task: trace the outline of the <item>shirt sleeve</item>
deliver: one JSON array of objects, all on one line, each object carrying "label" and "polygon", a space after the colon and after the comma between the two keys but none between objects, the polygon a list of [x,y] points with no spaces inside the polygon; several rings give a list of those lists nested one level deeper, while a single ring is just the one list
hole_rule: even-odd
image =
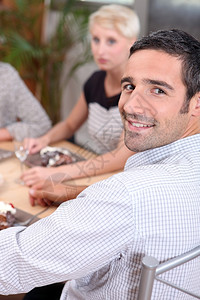
[{"label": "shirt sleeve", "polygon": [[133,234],[134,227],[132,215],[132,205],[127,192],[122,183],[115,179],[115,176],[91,186],[85,190],[75,199],[64,203],[50,216],[39,221],[25,229],[21,227],[12,228],[1,231],[0,236],[0,293],[3,294],[27,292],[36,286],[40,286],[82,277],[100,268],[111,261],[119,255],[119,251],[124,249],[131,242]]},{"label": "shirt sleeve", "polygon": [[37,137],[42,135],[46,133],[51,127],[51,122],[47,114],[39,102],[29,90],[21,78],[16,70],[10,66],[9,73],[10,71],[9,79],[12,86],[12,96],[14,100],[12,99],[13,108],[10,108],[15,110],[16,118],[16,122],[13,122],[5,127],[7,128],[12,137],[21,140],[28,136],[31,137]]}]

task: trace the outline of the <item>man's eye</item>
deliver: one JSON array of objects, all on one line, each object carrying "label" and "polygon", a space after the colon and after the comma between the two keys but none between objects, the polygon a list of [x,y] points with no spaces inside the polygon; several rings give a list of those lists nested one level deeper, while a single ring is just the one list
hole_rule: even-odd
[{"label": "man's eye", "polygon": [[155,94],[165,94],[165,93],[162,89],[158,88],[154,88],[153,91]]},{"label": "man's eye", "polygon": [[131,84],[125,84],[122,88],[122,90],[130,91],[134,90],[135,87]]}]

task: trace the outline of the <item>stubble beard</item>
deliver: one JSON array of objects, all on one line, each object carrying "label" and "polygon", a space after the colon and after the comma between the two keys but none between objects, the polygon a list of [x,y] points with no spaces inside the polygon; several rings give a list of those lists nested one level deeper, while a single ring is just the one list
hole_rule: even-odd
[{"label": "stubble beard", "polygon": [[139,152],[143,152],[143,151],[158,147],[160,144],[156,142],[156,138],[155,140],[152,140],[151,136],[145,137],[146,138],[142,137],[139,133],[132,132],[128,130],[125,130],[124,141],[127,148],[132,151],[137,153]]},{"label": "stubble beard", "polygon": [[165,128],[167,128],[167,130],[161,130],[159,127],[159,123],[158,123],[152,128],[152,132],[145,136],[139,133],[133,132],[129,130],[124,126],[124,141],[127,148],[132,151],[137,153],[156,148],[169,144],[177,140],[182,138],[185,130],[184,114],[180,115],[183,117],[178,120],[178,122],[175,121],[174,123],[170,120],[168,120],[165,124]]}]

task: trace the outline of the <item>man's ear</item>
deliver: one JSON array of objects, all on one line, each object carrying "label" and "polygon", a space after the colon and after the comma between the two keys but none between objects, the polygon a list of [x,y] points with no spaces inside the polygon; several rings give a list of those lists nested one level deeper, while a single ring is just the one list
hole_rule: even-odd
[{"label": "man's ear", "polygon": [[193,115],[196,116],[200,116],[200,92],[196,94],[195,97],[195,106],[193,110]]}]

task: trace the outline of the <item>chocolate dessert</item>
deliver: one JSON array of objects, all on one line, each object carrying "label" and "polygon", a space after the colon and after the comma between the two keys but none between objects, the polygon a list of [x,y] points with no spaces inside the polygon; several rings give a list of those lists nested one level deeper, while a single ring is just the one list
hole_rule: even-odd
[{"label": "chocolate dessert", "polygon": [[66,149],[54,147],[45,147],[38,153],[31,155],[29,155],[25,162],[25,164],[29,167],[38,166],[51,167],[55,167],[68,164],[75,163],[75,162],[84,160],[84,158]]},{"label": "chocolate dessert", "polygon": [[1,201],[0,202],[0,230],[6,229],[7,228],[13,226],[13,225],[15,221],[15,216],[16,210],[12,204],[8,204]]},{"label": "chocolate dessert", "polygon": [[70,154],[65,154],[57,150],[53,151],[47,151],[41,154],[41,162],[42,166],[52,166],[54,167],[59,166],[64,164],[68,164],[73,162],[75,161],[72,156],[68,155]]}]

